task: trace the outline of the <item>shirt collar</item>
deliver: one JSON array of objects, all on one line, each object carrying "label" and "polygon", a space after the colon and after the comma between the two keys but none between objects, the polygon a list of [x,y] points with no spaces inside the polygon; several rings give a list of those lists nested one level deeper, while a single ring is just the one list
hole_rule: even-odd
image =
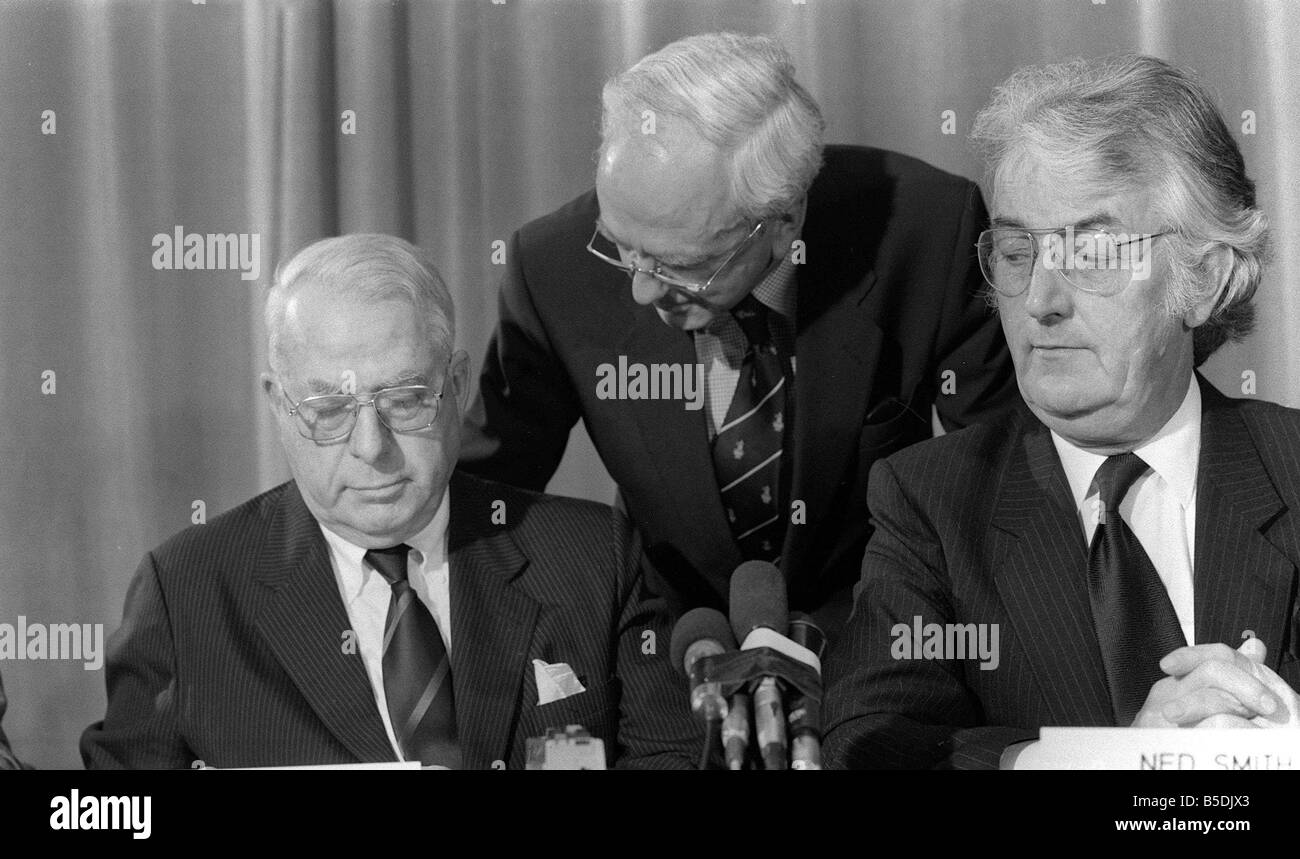
[{"label": "shirt collar", "polygon": [[[1153,436],[1134,450],[1165,483],[1174,499],[1186,510],[1194,498],[1199,457],[1202,403],[1198,385],[1194,374],[1189,381],[1188,391],[1176,412]],[[1069,483],[1076,508],[1081,511],[1091,492],[1094,477],[1106,457],[1077,447],[1052,430],[1051,435]]]},{"label": "shirt collar", "polygon": [[793,321],[796,307],[795,272],[795,265],[792,260],[793,248],[781,261],[754,289],[752,293],[755,298],[770,309],[780,314],[788,320]]},{"label": "shirt collar", "polygon": [[[758,301],[793,325],[796,311],[796,267],[792,259],[793,247],[781,261],[750,293]],[[708,326],[695,332],[696,335],[705,334],[725,338],[728,331],[740,332],[739,325],[729,311],[717,315]],[[732,357],[737,363],[744,348],[743,342],[736,346],[737,352]]]},{"label": "shirt collar", "polygon": [[[423,529],[404,542],[419,553],[414,562],[424,565],[426,569],[435,569],[443,564],[446,558],[446,537],[449,520],[449,486],[444,493],[435,515]],[[318,523],[327,542],[337,556],[347,562],[347,570],[343,571],[345,582],[352,578],[347,575],[347,571],[361,571],[361,576],[354,581],[356,588],[360,589],[370,571],[363,563],[366,548],[354,544],[332,531],[322,523]]]}]

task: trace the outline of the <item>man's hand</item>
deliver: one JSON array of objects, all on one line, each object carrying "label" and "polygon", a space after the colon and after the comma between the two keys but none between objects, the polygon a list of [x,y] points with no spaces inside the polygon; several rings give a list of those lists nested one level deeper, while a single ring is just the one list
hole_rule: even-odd
[{"label": "man's hand", "polygon": [[1263,663],[1267,649],[1259,639],[1250,638],[1236,651],[1225,644],[1206,644],[1178,648],[1161,659],[1160,667],[1168,676],[1154,684],[1142,709],[1134,720],[1133,727],[1186,727],[1223,728],[1277,727],[1296,722],[1300,701],[1293,690]]}]

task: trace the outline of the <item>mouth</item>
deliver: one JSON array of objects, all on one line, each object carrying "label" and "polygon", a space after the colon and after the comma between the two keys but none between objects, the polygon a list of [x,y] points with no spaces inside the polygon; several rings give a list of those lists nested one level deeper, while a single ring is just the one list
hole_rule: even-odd
[{"label": "mouth", "polygon": [[689,296],[676,293],[671,293],[655,303],[655,307],[662,312],[672,314],[686,314],[693,308],[699,306],[707,306],[706,302],[695,296]]},{"label": "mouth", "polygon": [[397,494],[406,482],[405,478],[387,483],[371,486],[363,486],[349,487],[355,492],[362,494],[367,497],[381,498]]}]

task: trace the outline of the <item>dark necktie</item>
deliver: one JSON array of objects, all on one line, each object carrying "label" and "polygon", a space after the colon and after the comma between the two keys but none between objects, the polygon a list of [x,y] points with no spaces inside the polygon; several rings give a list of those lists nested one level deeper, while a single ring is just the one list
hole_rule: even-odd
[{"label": "dark necktie", "polygon": [[391,548],[367,550],[364,558],[389,582],[392,592],[384,630],[382,665],[384,686],[391,723],[399,745],[406,760],[457,768],[460,764],[449,657],[434,618],[409,585],[407,569],[408,545],[400,544]]},{"label": "dark necktie", "polygon": [[767,309],[751,295],[742,300],[732,312],[749,344],[730,406],[712,446],[715,473],[734,538],[745,560],[779,561],[786,522],[780,511],[782,452],[787,420],[784,363],[769,333]]},{"label": "dark necktie", "polygon": [[1101,503],[1100,520],[1091,542],[1089,564],[1089,591],[1095,625],[1117,725],[1127,728],[1140,710],[1153,684],[1164,676],[1157,663],[1171,651],[1186,644],[1178,619],[1166,590],[1147,553],[1119,512],[1120,503],[1134,482],[1149,469],[1146,463],[1133,452],[1109,457],[1095,475]]}]

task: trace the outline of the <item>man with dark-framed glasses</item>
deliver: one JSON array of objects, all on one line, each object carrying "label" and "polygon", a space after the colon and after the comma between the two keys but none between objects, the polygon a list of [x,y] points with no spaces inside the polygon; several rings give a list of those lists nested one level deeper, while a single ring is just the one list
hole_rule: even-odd
[{"label": "man with dark-framed glasses", "polygon": [[145,556],[130,589],[121,627],[110,641],[106,663],[107,713],[82,738],[82,756],[90,767],[248,767],[406,761],[439,768],[524,768],[528,740],[576,724],[604,742],[611,765],[688,769],[700,752],[683,682],[668,663],[667,646],[645,648],[646,641],[668,641],[670,619],[663,601],[644,592],[639,543],[623,515],[601,504],[548,497],[454,472],[459,453],[461,416],[468,398],[467,355],[455,347],[451,297],[433,265],[407,241],[383,235],[349,235],[312,243],[279,268],[266,305],[269,365],[261,383],[293,478],[227,513],[182,532]]},{"label": "man with dark-framed glasses", "polygon": [[[1158,58],[1126,56],[1020,70],[1002,85],[975,121],[972,137],[988,154],[992,225],[978,238],[976,252],[1008,341],[1025,407],[1004,421],[920,444],[876,465],[868,502],[878,526],[866,550],[850,628],[826,666],[826,758],[837,767],[996,766],[1009,763],[1042,726],[1300,727],[1300,603],[1300,411],[1262,401],[1226,398],[1196,370],[1217,348],[1250,332],[1269,234],[1239,147],[1202,84]],[[974,652],[971,635],[994,643],[990,653]]]},{"label": "man with dark-framed glasses", "polygon": [[[517,232],[507,250],[498,322],[467,424],[466,469],[540,491],[557,470],[575,421],[582,419],[646,544],[661,589],[679,607],[727,607],[730,574],[744,560],[772,561],[786,571],[791,608],[812,612],[832,637],[849,611],[850,591],[870,527],[864,504],[868,470],[874,460],[934,434],[934,415],[949,430],[998,414],[1016,399],[1010,365],[999,328],[984,304],[972,247],[987,215],[974,184],[893,152],[854,146],[823,146],[824,123],[817,103],[797,80],[789,54],[768,37],[705,33],[670,44],[606,82],[594,189]],[[699,388],[666,383],[702,379]]]}]

